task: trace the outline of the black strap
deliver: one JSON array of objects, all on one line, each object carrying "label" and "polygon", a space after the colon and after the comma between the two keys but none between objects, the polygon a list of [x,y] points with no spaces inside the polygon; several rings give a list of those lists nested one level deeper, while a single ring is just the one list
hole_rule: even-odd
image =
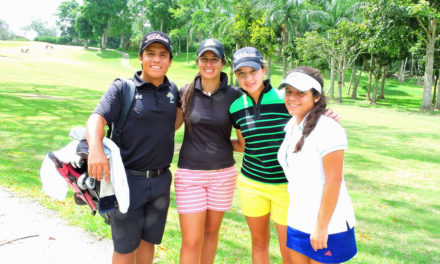
[{"label": "black strap", "polygon": [[122,88],[121,101],[121,109],[118,121],[113,123],[114,124],[109,124],[109,128],[107,132],[107,137],[111,138],[119,147],[120,143],[120,136],[127,119],[127,117],[135,96],[136,87],[133,81],[129,79],[127,80],[121,79],[123,84]]}]

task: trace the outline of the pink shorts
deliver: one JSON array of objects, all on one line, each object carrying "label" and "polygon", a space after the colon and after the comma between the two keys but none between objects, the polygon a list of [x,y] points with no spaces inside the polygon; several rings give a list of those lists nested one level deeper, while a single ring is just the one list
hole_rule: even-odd
[{"label": "pink shorts", "polygon": [[174,181],[175,191],[178,213],[181,214],[193,213],[206,211],[207,209],[215,211],[226,211],[231,210],[234,191],[235,191],[237,172],[234,166],[228,168],[217,170],[193,170],[178,168],[175,174]]}]

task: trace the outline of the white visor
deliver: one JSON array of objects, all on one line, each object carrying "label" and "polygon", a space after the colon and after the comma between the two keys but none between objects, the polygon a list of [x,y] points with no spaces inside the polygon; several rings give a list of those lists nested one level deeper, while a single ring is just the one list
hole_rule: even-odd
[{"label": "white visor", "polygon": [[289,85],[300,91],[305,92],[311,89],[315,89],[317,91],[321,94],[322,92],[322,87],[318,81],[312,77],[304,73],[300,72],[291,72],[287,77],[287,78],[282,81],[281,86]]}]

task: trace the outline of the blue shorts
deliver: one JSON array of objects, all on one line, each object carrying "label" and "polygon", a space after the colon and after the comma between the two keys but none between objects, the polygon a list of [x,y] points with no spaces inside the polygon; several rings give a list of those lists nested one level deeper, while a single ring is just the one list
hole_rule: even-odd
[{"label": "blue shorts", "polygon": [[163,236],[168,210],[170,199],[170,187],[172,179],[171,172],[168,170],[162,174],[152,178],[147,178],[140,176],[132,176],[127,171],[127,178],[130,190],[130,206],[126,214],[121,214],[118,209],[111,217],[111,224],[112,238],[114,246],[114,251],[122,254],[126,254],[134,251],[139,246],[141,239],[152,244],[160,244]]},{"label": "blue shorts", "polygon": [[314,251],[311,245],[310,238],[310,234],[297,230],[288,226],[287,233],[287,247],[300,253],[316,261],[323,263],[339,263],[347,261],[353,257],[357,252],[354,229],[354,227],[350,229],[347,223],[347,231],[328,235],[327,248]]}]

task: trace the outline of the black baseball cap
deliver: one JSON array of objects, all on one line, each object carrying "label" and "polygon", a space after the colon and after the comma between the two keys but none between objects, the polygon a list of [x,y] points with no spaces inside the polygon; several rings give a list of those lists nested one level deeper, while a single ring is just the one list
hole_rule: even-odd
[{"label": "black baseball cap", "polygon": [[158,31],[154,31],[146,34],[143,39],[140,45],[139,53],[141,54],[145,48],[146,48],[151,44],[156,42],[162,44],[169,50],[170,54],[170,59],[174,58],[173,57],[172,50],[172,44],[170,39],[168,35],[162,32]]},{"label": "black baseball cap", "polygon": [[221,42],[215,39],[209,38],[211,39],[206,39],[201,42],[198,48],[197,53],[197,57],[199,57],[205,52],[209,50],[214,52],[218,58],[223,59],[225,59],[225,55],[224,48]]},{"label": "black baseball cap", "polygon": [[258,70],[261,69],[261,68],[264,63],[263,58],[260,52],[256,48],[250,47],[245,47],[236,51],[233,56],[233,70],[235,71],[242,67],[250,67]]}]

